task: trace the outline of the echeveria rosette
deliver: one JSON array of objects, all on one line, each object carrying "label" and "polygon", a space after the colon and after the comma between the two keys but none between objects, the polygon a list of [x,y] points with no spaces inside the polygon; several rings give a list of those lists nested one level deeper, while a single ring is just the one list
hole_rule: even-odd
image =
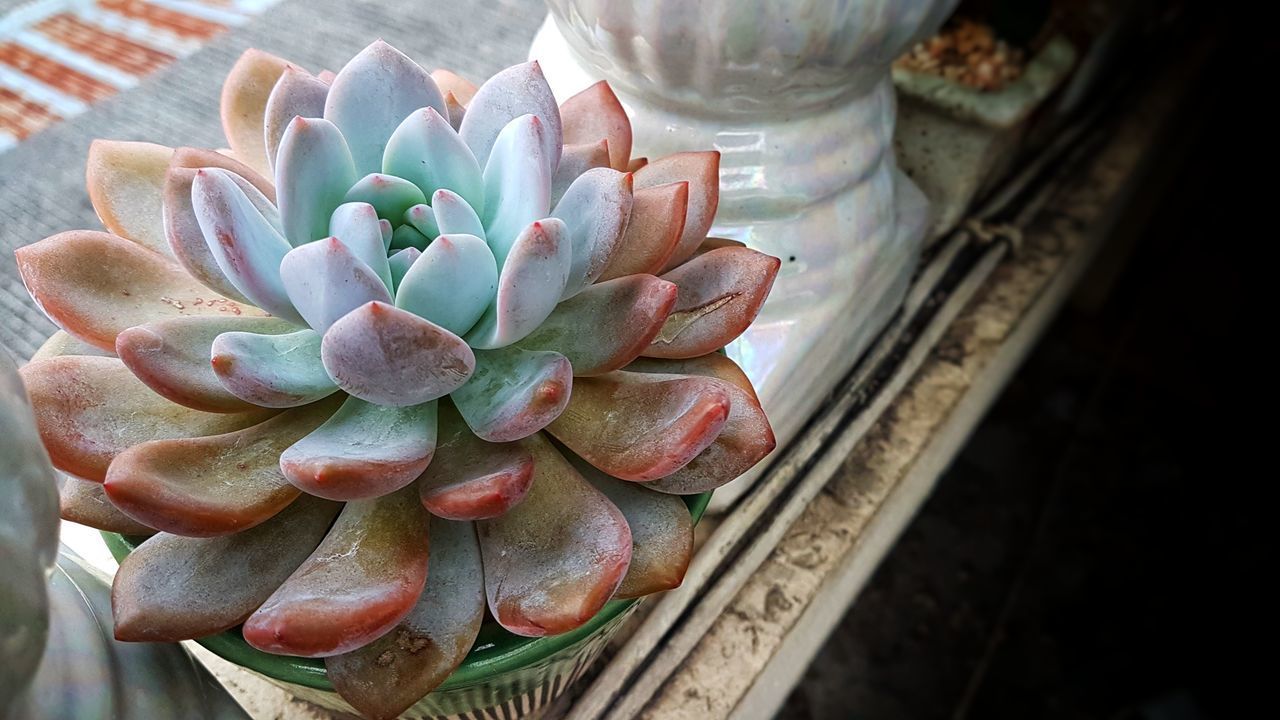
[{"label": "echeveria rosette", "polygon": [[778,269],[778,261],[729,241],[706,239],[718,198],[718,154],[686,152],[651,162],[630,158],[630,127],[621,105],[603,82],[557,106],[535,62],[508,68],[478,88],[448,71],[427,72],[390,46],[377,41],[335,74],[313,75],[265,52],[246,52],[223,86],[222,116],[229,152],[99,140],[89,151],[90,196],[107,231],[64,232],[18,251],[19,268],[34,299],[63,330],[22,373],[35,403],[38,428],[56,466],[65,473],[64,513],[114,531],[158,530],[123,563],[113,592],[117,636],[139,640],[188,640],[242,625],[246,641],[268,652],[324,658],[336,687],[365,714],[392,717],[447,677],[468,652],[485,610],[514,634],[537,636],[566,632],[589,620],[610,597],[636,597],[679,585],[691,553],[691,524],[679,495],[708,491],[740,475],[773,449],[773,436],[749,381],[719,350],[754,320]]}]

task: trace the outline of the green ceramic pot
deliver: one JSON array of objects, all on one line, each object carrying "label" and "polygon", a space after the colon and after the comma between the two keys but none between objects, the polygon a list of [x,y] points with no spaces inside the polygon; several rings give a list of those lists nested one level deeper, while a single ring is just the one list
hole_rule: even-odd
[{"label": "green ceramic pot", "polygon": [[[454,674],[403,714],[402,718],[521,718],[535,716],[560,696],[593,663],[613,635],[639,603],[639,599],[610,601],[594,618],[576,630],[555,636],[534,639],[513,635],[491,621],[485,623],[470,654]],[[196,641],[218,656],[268,680],[303,699],[329,709],[349,713],[356,712],[335,693],[325,673],[323,660],[276,655],[262,652],[247,644],[238,628]],[[123,560],[144,539],[103,532],[102,536],[117,561]],[[695,523],[700,519],[710,500],[711,492],[684,497]]]}]

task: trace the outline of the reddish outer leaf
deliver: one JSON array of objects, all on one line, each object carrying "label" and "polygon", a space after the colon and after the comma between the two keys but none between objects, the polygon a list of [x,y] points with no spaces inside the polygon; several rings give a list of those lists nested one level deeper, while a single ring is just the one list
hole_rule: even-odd
[{"label": "reddish outer leaf", "polygon": [[477,523],[483,557],[487,598],[492,615],[508,630],[519,635],[536,637],[566,632],[582,625],[597,613],[612,596],[624,576],[631,559],[632,537],[622,513],[599,492],[589,485],[542,435],[534,435],[521,442],[535,457],[535,478],[526,499],[501,517]]},{"label": "reddish outer leaf", "polygon": [[173,168],[198,169],[211,167],[226,170],[242,178],[261,192],[271,203],[275,203],[276,195],[274,185],[270,179],[244,163],[215,150],[190,147],[179,147],[174,150],[169,167]]},{"label": "reddish outer leaf", "polygon": [[175,403],[207,412],[238,412],[255,409],[253,405],[229,393],[218,379],[211,364],[211,345],[220,333],[236,331],[270,334],[284,333],[296,329],[289,323],[273,318],[199,316],[176,318],[129,328],[119,334],[116,340],[117,355],[134,374],[151,389]]},{"label": "reddish outer leaf", "polygon": [[463,102],[462,103],[453,91],[444,92],[444,99],[450,126],[456,131],[460,128],[461,123],[465,116],[466,108]]},{"label": "reddish outer leaf", "polygon": [[688,377],[657,380],[637,373],[617,372],[605,376],[577,379],[568,407],[548,428],[549,432],[581,457],[609,475],[632,481],[650,481],[669,475],[685,465],[710,445],[724,426],[730,410],[730,396],[721,382],[712,379]]},{"label": "reddish outer leaf", "polygon": [[434,515],[453,520],[478,520],[500,516],[523,499],[532,482],[534,466],[532,454],[519,443],[493,443],[484,441],[474,435],[451,404],[442,402],[439,409],[439,429],[438,444],[434,458],[418,481],[422,504]]},{"label": "reddish outer leaf", "polygon": [[110,502],[101,483],[86,481],[63,474],[58,475],[58,487],[60,503],[60,514],[63,519],[100,530],[130,535],[152,535],[155,530],[132,519],[125,515]]},{"label": "reddish outer leaf", "polygon": [[627,171],[632,145],[632,129],[628,118],[621,104],[606,81],[600,81],[565,101],[560,108],[565,145],[590,143],[603,139],[608,141],[610,164],[616,170]]},{"label": "reddish outer leaf", "polygon": [[251,645],[267,652],[312,657],[325,657],[349,652],[367,644],[389,631],[411,611],[423,590],[428,571],[428,515],[419,503],[416,489],[411,487],[379,498],[349,502],[318,548],[243,625],[243,636]]},{"label": "reddish outer leaf", "polygon": [[679,182],[634,190],[632,210],[630,220],[618,247],[605,271],[601,276],[601,281],[638,273],[658,273],[664,268],[675,251],[683,231],[689,198],[688,182]]},{"label": "reddish outer leaf", "polygon": [[602,492],[623,514],[631,531],[633,542],[632,558],[627,573],[615,594],[616,598],[633,598],[675,588],[681,584],[693,553],[694,532],[692,519],[684,502],[677,497],[652,491],[648,486],[616,479],[606,475],[579,458],[569,459],[573,464],[594,487]]},{"label": "reddish outer leaf", "polygon": [[720,349],[745,331],[758,314],[772,286],[780,264],[779,259],[742,247],[723,247],[700,255],[661,277],[679,286],[678,299],[666,323],[644,355],[665,358],[686,358],[700,356]]},{"label": "reddish outer leaf", "polygon": [[568,300],[562,302],[534,333],[519,343],[520,347],[532,350],[554,350],[568,357],[575,377],[599,375],[619,369],[639,356],[658,334],[676,301],[677,289],[675,285],[650,275],[637,274],[595,284]]},{"label": "reddish outer leaf", "polygon": [[204,413],[171,403],[152,392],[116,358],[65,355],[30,363],[21,369],[21,376],[31,398],[41,439],[55,467],[77,477],[96,482],[102,481],[113,458],[131,446],[150,440],[215,435],[245,428],[267,419],[274,411],[265,410],[228,414]]},{"label": "reddish outer leaf", "polygon": [[379,720],[395,718],[444,681],[463,661],[474,643],[484,617],[485,599],[480,553],[472,524],[436,519],[430,521],[431,552],[430,571],[426,587],[412,611],[390,632],[368,645],[353,652],[326,658],[327,675],[341,696],[367,717]]},{"label": "reddish outer leaf", "polygon": [[172,148],[149,143],[117,141],[97,139],[91,143],[86,162],[86,184],[92,205],[103,224],[111,233],[130,239],[167,257],[170,253],[165,237],[162,216],[162,190],[168,165],[173,152]]},{"label": "reddish outer leaf", "polygon": [[33,362],[51,357],[83,355],[106,357],[115,357],[114,353],[90,345],[61,330],[57,330],[47,339],[29,360]]},{"label": "reddish outer leaf", "polygon": [[220,104],[220,112],[224,133],[230,147],[237,158],[264,174],[270,174],[271,168],[267,160],[264,126],[266,105],[272,90],[289,63],[283,59],[252,48],[244,52],[227,75],[222,88]]},{"label": "reddish outer leaf", "polygon": [[116,336],[126,328],[171,317],[199,315],[263,315],[260,310],[222,297],[198,283],[160,255],[122,238],[102,232],[78,230],[58,234],[17,250],[18,269],[30,294],[49,318],[72,335],[100,348],[114,351]]},{"label": "reddish outer leaf", "polygon": [[707,237],[699,246],[695,252],[694,257],[722,248],[745,248],[746,244],[740,241],[727,238],[711,237]]},{"label": "reddish outer leaf", "polygon": [[717,378],[730,383],[747,392],[754,402],[759,403],[755,390],[749,378],[733,360],[719,352],[713,352],[702,356],[680,359],[638,358],[623,369],[629,372],[675,375],[694,375]]},{"label": "reddish outer leaf", "polygon": [[200,438],[157,440],[136,445],[116,456],[107,472],[105,487],[109,499],[128,516],[165,532],[192,537],[210,537],[230,534],[258,525],[279,512],[297,498],[299,490],[286,481],[279,467],[279,455],[290,445],[321,424],[337,407],[336,401],[328,400],[305,407],[289,410],[261,424],[235,432]]},{"label": "reddish outer leaf", "polygon": [[688,494],[703,492],[719,487],[741,475],[769,454],[777,446],[774,433],[749,381],[739,367],[729,358],[717,352],[702,357],[683,360],[642,359],[628,366],[628,370],[659,374],[654,377],[686,375],[697,375],[725,380],[731,399],[730,414],[724,428],[711,445],[688,464],[671,475],[645,484],[649,488],[665,493]]},{"label": "reddish outer leaf", "polygon": [[437,69],[430,73],[441,93],[446,94],[452,92],[459,103],[464,106],[470,103],[478,89],[477,85],[455,73],[445,69]]},{"label": "reddish outer leaf", "polygon": [[270,520],[242,532],[219,538],[192,538],[162,533],[146,541],[123,560],[112,585],[112,611],[116,639],[128,641],[173,642],[216,634],[240,624],[272,594],[318,545],[342,506],[321,499],[302,496]]},{"label": "reddish outer leaf", "polygon": [[667,269],[683,262],[691,256],[706,236],[712,225],[718,208],[720,155],[718,151],[676,153],[649,163],[634,172],[634,186],[636,190],[684,180],[689,183],[689,198],[685,224],[676,250],[668,262]]},{"label": "reddish outer leaf", "polygon": [[602,139],[594,144],[564,145],[561,160],[552,179],[552,189],[551,196],[552,208],[562,198],[565,192],[575,179],[587,170],[609,166],[609,155],[608,142]]}]

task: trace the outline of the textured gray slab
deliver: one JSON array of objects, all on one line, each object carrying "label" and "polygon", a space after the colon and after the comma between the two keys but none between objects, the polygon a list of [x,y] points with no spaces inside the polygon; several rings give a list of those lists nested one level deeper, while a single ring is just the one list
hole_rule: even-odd
[{"label": "textured gray slab", "polygon": [[0,157],[0,342],[20,358],[29,357],[53,328],[29,300],[17,274],[12,250],[62,230],[99,227],[83,186],[84,156],[91,140],[98,137],[156,142],[169,145],[224,146],[216,109],[222,78],[243,50],[253,46],[286,57],[313,70],[334,69],[374,39],[383,38],[430,68],[447,67],[478,81],[509,65],[522,61],[544,12],[541,0],[417,0],[289,0],[214,41],[199,52],[151,76],[139,86],[94,106],[89,112],[44,131]]}]

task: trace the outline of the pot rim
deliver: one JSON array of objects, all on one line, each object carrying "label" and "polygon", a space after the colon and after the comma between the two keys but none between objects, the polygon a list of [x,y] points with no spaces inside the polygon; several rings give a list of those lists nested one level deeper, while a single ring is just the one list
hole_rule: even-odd
[{"label": "pot rim", "polygon": [[[558,635],[535,638],[517,636],[490,622],[483,626],[472,649],[462,663],[433,693],[487,683],[498,676],[525,668],[547,659],[592,635],[642,598],[609,601],[595,616],[578,628]],[[324,691],[335,692],[326,674],[323,658],[307,658],[267,653],[252,647],[245,641],[238,628],[194,640],[208,650],[231,663],[271,679]],[[105,544],[119,563],[146,538],[130,537],[101,530]],[[694,495],[682,496],[696,525],[704,514],[714,490]]]}]

